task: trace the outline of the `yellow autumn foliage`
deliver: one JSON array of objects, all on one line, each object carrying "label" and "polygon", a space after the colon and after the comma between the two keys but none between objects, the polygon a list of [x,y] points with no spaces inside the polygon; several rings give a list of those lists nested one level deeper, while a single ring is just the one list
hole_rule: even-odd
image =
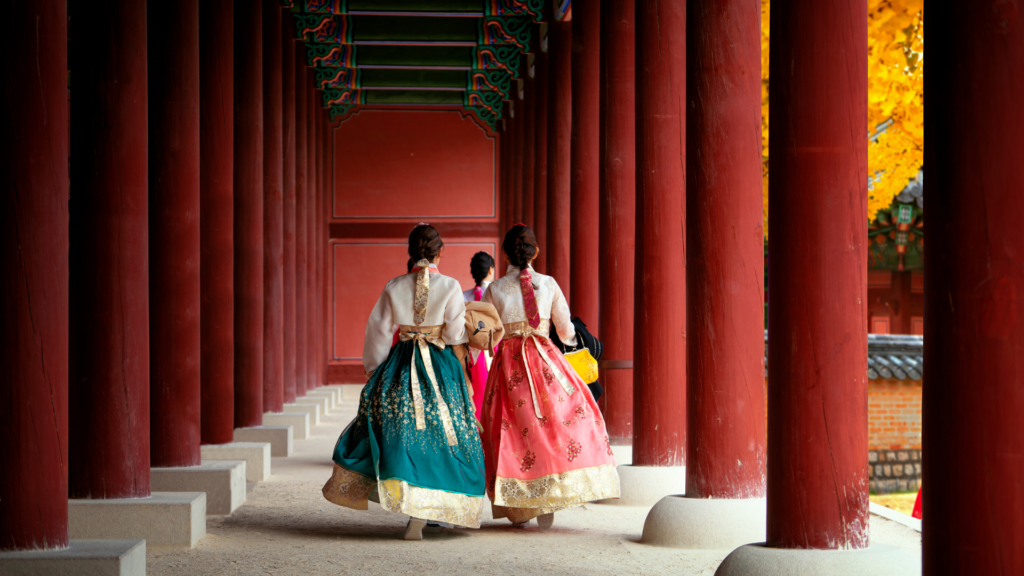
[{"label": "yellow autumn foliage", "polygon": [[[873,220],[879,210],[889,207],[895,197],[918,172],[923,164],[923,0],[868,0],[868,124],[870,128],[868,154],[869,175],[872,179],[869,191],[868,218]],[[763,200],[766,235],[768,230],[769,126],[769,72],[770,0],[761,0],[761,29],[763,172],[764,177]]]}]

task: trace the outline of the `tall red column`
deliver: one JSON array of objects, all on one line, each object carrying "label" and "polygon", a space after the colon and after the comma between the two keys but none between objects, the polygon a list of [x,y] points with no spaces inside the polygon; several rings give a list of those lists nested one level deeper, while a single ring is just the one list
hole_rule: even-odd
[{"label": "tall red column", "polygon": [[284,386],[284,305],[283,301],[284,263],[282,99],[281,7],[279,0],[262,0],[263,94],[263,201],[264,205],[263,268],[263,412],[283,412]]},{"label": "tall red column", "polygon": [[686,293],[693,305],[687,315],[687,453],[686,496],[692,498],[763,498],[765,493],[765,448],[763,294],[764,283],[761,140],[760,5],[736,0],[688,0],[686,160],[687,264]]},{"label": "tall red column", "polygon": [[591,332],[599,333],[600,296],[599,270],[601,266],[599,225],[600,211],[599,187],[600,83],[600,6],[598,2],[580,2],[574,8],[572,22],[572,56],[571,73],[572,77],[571,150],[570,158],[571,170],[571,205],[570,232],[572,252],[570,263],[572,282],[571,298],[572,311],[590,325]]},{"label": "tall red column", "polygon": [[333,148],[332,144],[333,132],[330,121],[329,111],[325,109],[323,113],[324,117],[324,157],[323,172],[324,176],[322,209],[321,214],[321,256],[320,260],[321,296],[322,309],[321,322],[320,358],[321,386],[330,384],[327,377],[329,364],[332,355],[328,352],[331,339],[331,329],[333,314],[330,298],[331,278],[330,279],[331,260],[329,224],[332,212],[331,208],[333,200]]},{"label": "tall red column", "polygon": [[317,111],[323,106],[318,91],[314,87],[314,73],[312,69],[305,68],[307,91],[307,185],[307,219],[306,306],[307,322],[305,355],[307,371],[306,390],[313,390],[317,385],[315,369],[316,364],[313,349],[316,338],[316,306],[315,291],[316,281],[315,274],[316,252],[316,193],[317,183],[316,160],[316,125]]},{"label": "tall red column", "polygon": [[635,15],[634,0],[601,0],[601,9],[599,175],[599,216],[600,302],[599,331],[605,348],[600,375],[605,392],[600,401],[610,439],[614,444],[627,445],[632,443],[633,407],[633,317],[636,201],[635,146]]},{"label": "tall red column", "polygon": [[[321,359],[319,346],[321,341],[322,311],[321,292],[322,280],[321,276],[322,248],[322,233],[321,228],[323,217],[322,211],[323,175],[323,108],[320,106],[315,109],[314,120],[315,125],[316,179],[315,192],[313,196],[313,229],[314,239],[313,252],[314,256],[313,265],[313,286],[310,292],[314,312],[313,337],[310,346],[315,387],[320,387],[323,383],[321,379]],[[318,93],[318,97],[322,99],[322,94]]]},{"label": "tall red column", "polygon": [[264,296],[263,274],[264,226],[263,214],[264,192],[263,180],[264,140],[262,42],[262,10],[255,6],[241,6],[234,13],[235,55],[234,210],[235,254],[234,269],[235,303],[234,331],[235,335],[235,428],[262,425],[263,406]]},{"label": "tall red column", "polygon": [[186,0],[169,0],[148,5],[149,69],[160,73],[150,75],[149,139],[150,319],[150,377],[151,467],[196,466],[200,464],[201,419],[200,236],[200,129],[199,14],[198,3]]},{"label": "tall red column", "polygon": [[533,264],[537,271],[546,274],[547,252],[547,181],[548,85],[548,57],[546,52],[538,52],[535,62],[536,70],[535,86],[534,143],[534,199],[533,214],[531,226],[535,232],[540,250]]},{"label": "tall red column", "polygon": [[686,372],[684,355],[686,350],[685,233],[685,169],[684,160],[686,76],[685,23],[685,2],[678,1],[667,3],[637,2],[635,7],[636,109],[636,251],[635,260],[633,464],[643,466],[685,466],[686,433]]},{"label": "tall red column", "polygon": [[523,222],[523,161],[525,102],[521,100],[515,99],[516,105],[515,116],[512,120],[511,176],[512,206],[512,212],[513,220],[510,225]]},{"label": "tall red column", "polygon": [[283,311],[284,315],[283,330],[283,403],[294,403],[296,398],[296,325],[295,321],[296,301],[296,128],[295,43],[293,39],[294,19],[291,11],[283,14],[281,38],[282,86],[283,208]]},{"label": "tall red column", "polygon": [[201,304],[200,308],[201,342],[201,440],[203,444],[220,444],[233,442],[234,416],[234,352],[233,319],[234,314],[233,251],[234,80],[233,0],[214,0],[200,3],[200,258]]},{"label": "tall red column", "polygon": [[532,228],[537,227],[534,215],[535,179],[535,129],[537,100],[536,87],[536,81],[525,74],[525,98],[523,102],[522,134],[523,140],[521,148],[522,149],[521,220]]},{"label": "tall red column", "polygon": [[66,98],[67,50],[67,17],[65,1],[51,0],[28,3],[8,3],[0,10],[4,53],[13,55],[0,73],[5,88],[0,105],[0,170],[5,180],[0,198],[0,285],[0,404],[0,550],[22,550],[68,546],[68,450],[68,176],[68,110]]},{"label": "tall red column", "polygon": [[[308,313],[306,306],[308,295],[307,269],[308,223],[307,219],[309,191],[307,151],[307,111],[309,103],[307,92],[306,57],[303,42],[295,46],[295,75],[294,73],[296,124],[295,128],[296,202],[295,229],[296,233],[295,308],[295,359],[296,397],[306,396],[308,374],[306,353]],[[296,42],[289,36],[287,41]]]},{"label": "tall red column", "polygon": [[315,296],[317,301],[317,338],[315,342],[314,350],[316,357],[317,384],[322,387],[325,383],[326,369],[326,362],[324,345],[325,337],[325,310],[324,289],[326,276],[324,272],[325,241],[326,233],[324,204],[326,196],[325,192],[326,184],[326,110],[320,107],[318,115],[318,141],[319,149],[318,158],[319,162],[318,169],[319,180],[317,210],[316,276],[317,280]]},{"label": "tall red column", "polygon": [[[772,7],[772,28],[783,31],[771,37],[771,164],[770,199],[771,261],[769,323],[767,529],[768,545],[782,548],[862,548],[868,545],[867,442],[866,228],[867,200],[867,8],[865,3],[834,0],[799,0]],[[755,131],[752,116],[747,130]],[[755,228],[746,233],[757,237]]]},{"label": "tall red column", "polygon": [[150,495],[150,333],[148,227],[148,163],[146,6],[130,0],[119,0],[99,10],[86,7],[74,15],[77,29],[71,64],[78,79],[73,105],[76,121],[71,143],[76,190],[70,205],[69,362],[69,496],[73,498],[141,498]]},{"label": "tall red column", "polygon": [[925,363],[928,381],[923,397],[924,473],[927,485],[923,493],[923,573],[929,575],[1024,573],[1024,487],[1020,480],[1024,433],[1020,423],[1024,400],[1020,376],[1024,371],[1024,278],[1020,270],[1024,249],[1024,149],[1024,112],[1019,105],[1024,89],[1024,21],[1018,3],[929,3],[928,22],[929,55],[925,86],[929,104],[925,111],[925,163],[928,168],[929,255],[925,267]]},{"label": "tall red column", "polygon": [[546,264],[547,274],[554,277],[564,294],[571,295],[570,268],[570,149],[571,125],[571,56],[572,24],[568,22],[551,22],[549,26],[548,75],[549,98],[548,102],[547,221],[547,238],[548,252]]}]

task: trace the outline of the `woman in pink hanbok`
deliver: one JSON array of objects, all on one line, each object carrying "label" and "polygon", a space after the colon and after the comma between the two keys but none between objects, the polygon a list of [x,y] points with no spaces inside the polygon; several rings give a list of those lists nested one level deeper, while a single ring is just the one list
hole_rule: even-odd
[{"label": "woman in pink hanbok", "polygon": [[555,511],[575,507],[589,501],[619,497],[619,479],[602,415],[588,388],[548,337],[552,325],[563,343],[574,346],[577,337],[563,293],[554,278],[535,272],[530,264],[538,253],[536,237],[531,229],[519,223],[506,234],[502,247],[511,265],[504,276],[490,285],[482,299],[494,305],[504,325],[505,335],[492,362],[481,413],[488,494],[492,501],[494,518],[506,517],[518,526],[536,517],[542,529],[551,528]]},{"label": "woman in pink hanbok", "polygon": [[[464,301],[468,303],[481,301],[484,293],[494,277],[494,258],[486,252],[481,251],[475,254],[471,261],[471,273],[475,282],[475,287],[463,292]],[[470,349],[471,366],[469,372],[474,395],[474,402],[477,416],[482,413],[482,402],[491,362],[491,355],[485,352]]]}]

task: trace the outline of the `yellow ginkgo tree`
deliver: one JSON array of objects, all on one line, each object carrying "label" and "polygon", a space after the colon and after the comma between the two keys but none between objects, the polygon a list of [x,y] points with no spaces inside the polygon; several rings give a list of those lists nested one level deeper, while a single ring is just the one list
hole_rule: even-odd
[{"label": "yellow ginkgo tree", "polygon": [[[895,197],[917,174],[923,165],[923,0],[868,0],[868,123],[872,131],[864,137],[869,140],[868,154],[869,186],[868,219],[873,220],[879,210],[889,207]],[[764,198],[765,229],[767,233],[769,160],[769,68],[770,0],[761,0],[762,105]]]}]

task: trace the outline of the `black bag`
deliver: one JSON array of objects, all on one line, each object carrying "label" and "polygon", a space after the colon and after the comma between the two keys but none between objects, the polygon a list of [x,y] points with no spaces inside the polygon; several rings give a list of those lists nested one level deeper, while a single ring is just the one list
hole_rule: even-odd
[{"label": "black bag", "polygon": [[[586,326],[579,317],[573,317],[571,320],[575,328],[577,339],[577,346],[567,348],[560,340],[555,329],[551,331],[550,338],[562,353],[577,351],[585,347],[596,361],[600,361],[603,354],[603,344],[587,330]],[[598,400],[603,393],[603,389],[598,380],[588,385],[595,400]]]}]

